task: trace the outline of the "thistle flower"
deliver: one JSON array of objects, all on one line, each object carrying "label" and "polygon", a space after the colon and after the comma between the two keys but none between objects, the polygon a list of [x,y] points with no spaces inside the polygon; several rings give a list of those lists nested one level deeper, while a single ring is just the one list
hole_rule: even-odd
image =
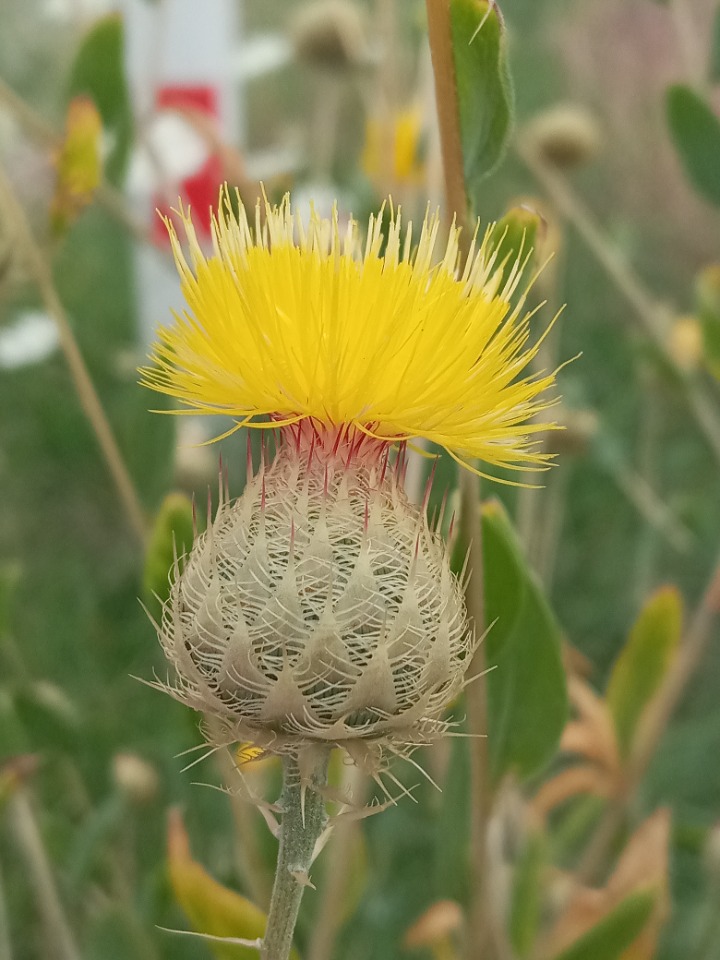
[{"label": "thistle flower", "polygon": [[363,249],[358,225],[312,217],[306,227],[285,199],[279,207],[259,203],[252,228],[242,205],[235,216],[226,191],[213,224],[213,255],[204,255],[187,214],[181,213],[189,251],[188,262],[172,225],[167,223],[189,310],[160,331],[151,366],[141,372],[146,386],[177,398],[190,412],[231,415],[239,427],[276,430],[281,435],[275,459],[263,464],[234,503],[223,497],[215,520],[195,544],[181,576],[176,577],[157,632],[178,677],[173,695],[220,721],[230,739],[250,741],[272,751],[291,754],[314,744],[343,745],[354,757],[408,749],[443,732],[442,710],[461,688],[474,645],[460,589],[441,538],[430,528],[424,510],[408,502],[403,487],[404,444],[416,437],[427,437],[473,470],[470,460],[522,470],[543,468],[547,457],[533,443],[533,435],[548,428],[536,417],[549,403],[540,396],[554,376],[526,373],[538,344],[531,345],[523,295],[512,298],[522,280],[523,263],[501,264],[487,241],[473,244],[466,262],[459,267],[458,230],[452,230],[442,257],[434,259],[440,222],[428,216],[414,249],[412,227],[403,228],[400,213],[392,215],[385,241],[380,216],[371,218]]}]

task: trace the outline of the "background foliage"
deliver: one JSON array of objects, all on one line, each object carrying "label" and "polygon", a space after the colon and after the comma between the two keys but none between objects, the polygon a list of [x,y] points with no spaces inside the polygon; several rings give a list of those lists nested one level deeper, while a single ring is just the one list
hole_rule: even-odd
[{"label": "background foliage", "polygon": [[[581,357],[561,372],[562,418],[568,425],[557,466],[538,493],[483,483],[487,574],[488,664],[498,664],[490,689],[490,756],[496,785],[494,882],[511,957],[720,957],[718,818],[720,811],[720,661],[715,630],[602,858],[592,900],[573,907],[562,879],[577,868],[619,785],[641,711],[677,666],[678,649],[716,561],[720,525],[717,361],[720,306],[716,265],[718,228],[717,9],[711,0],[581,0],[507,0],[501,5],[519,127],[502,165],[471,187],[474,203],[486,222],[522,202],[542,212],[544,242],[558,251],[539,282],[550,309],[569,304],[548,346],[550,358]],[[37,365],[0,370],[0,875],[13,958],[51,956],[52,929],[38,920],[38,889],[19,843],[18,797],[33,811],[78,953],[85,960],[210,957],[210,945],[156,930],[196,922],[211,876],[249,899],[229,899],[224,909],[246,924],[267,883],[275,850],[259,815],[192,781],[220,785],[227,771],[210,759],[186,773],[180,754],[201,742],[194,716],[135,680],[165,669],[141,604],[146,566],[59,352]],[[0,107],[0,138],[6,171],[26,210],[148,516],[155,516],[170,489],[203,495],[215,467],[175,455],[175,421],[147,413],[150,401],[134,382],[141,357],[134,236],[90,182],[72,180],[73,156],[86,174],[82,123],[66,142],[66,167],[4,95]],[[376,90],[390,90],[390,120],[419,101],[427,113],[427,62],[423,3],[397,3],[392,51],[382,30],[392,4],[366,4],[368,56],[351,71],[327,72],[300,55],[249,90],[248,141],[253,149],[300,137],[300,168],[270,187],[334,184],[360,217],[389,186],[411,210],[439,197],[424,139],[409,136],[410,162],[404,164],[398,131],[393,164],[368,149]],[[417,758],[444,785],[441,793],[422,780],[415,797],[364,823],[342,849],[351,868],[333,957],[387,960],[406,955],[403,940],[414,921],[439,900],[468,903],[470,791],[467,741],[457,739]],[[51,28],[42,3],[5,0],[0,41],[0,76],[59,136],[74,94],[90,94],[113,144],[104,161],[105,184],[121,185],[135,139],[121,59],[122,21],[67,17]],[[3,216],[0,231],[0,334],[41,301],[11,217]],[[638,828],[665,806],[672,812],[669,879],[672,922],[658,908],[664,876],[661,820],[631,847]],[[247,7],[246,26],[287,32],[300,4],[276,1]],[[326,873],[332,875],[332,845],[318,864],[320,894],[307,897],[297,942],[303,956],[310,956]],[[589,790],[539,814],[534,802],[574,766],[582,766]],[[565,715],[559,635],[576,650],[565,657],[578,762],[555,752]],[[329,162],[301,130],[321,130],[331,85],[342,89]],[[547,918],[563,895],[569,913],[592,915],[600,925],[564,940]],[[171,887],[167,856],[183,851],[184,828],[208,883],[189,865],[195,888],[176,859]],[[244,445],[231,438],[220,445],[236,491],[242,489]],[[546,151],[548,132],[583,148],[576,167]],[[576,122],[548,124],[546,109],[569,99],[583,108]],[[456,485],[455,467],[442,460],[435,485],[437,499]],[[121,765],[128,752],[147,763],[135,782]],[[278,774],[266,766],[254,774],[271,794]],[[9,760],[22,754],[37,758],[32,775]],[[167,848],[167,810],[180,806],[184,820],[175,819]],[[498,112],[504,116],[509,86],[498,79]],[[419,779],[409,768],[395,771],[406,784]],[[68,173],[58,200],[55,168]],[[242,948],[223,947],[220,956],[243,956]],[[53,237],[49,211],[63,213]],[[711,412],[699,423],[698,402]]]}]

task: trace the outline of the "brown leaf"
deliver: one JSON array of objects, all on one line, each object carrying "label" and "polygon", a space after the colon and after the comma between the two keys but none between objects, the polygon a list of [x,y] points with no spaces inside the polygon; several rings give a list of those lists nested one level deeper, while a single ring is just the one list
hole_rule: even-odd
[{"label": "brown leaf", "polygon": [[577,886],[569,898],[562,913],[557,919],[544,945],[544,952],[553,957],[567,948],[604,918],[628,896],[646,890],[657,890],[656,905],[645,928],[634,942],[623,954],[621,960],[652,960],[656,950],[659,932],[668,914],[669,904],[668,882],[669,867],[670,816],[667,808],[661,808],[645,820],[629,839],[605,887],[598,889]]},{"label": "brown leaf", "polygon": [[531,802],[532,809],[539,817],[544,818],[557,807],[576,796],[584,794],[592,794],[603,797],[608,797],[613,793],[614,782],[602,769],[595,765],[585,764],[578,764],[563,771],[542,785]]}]

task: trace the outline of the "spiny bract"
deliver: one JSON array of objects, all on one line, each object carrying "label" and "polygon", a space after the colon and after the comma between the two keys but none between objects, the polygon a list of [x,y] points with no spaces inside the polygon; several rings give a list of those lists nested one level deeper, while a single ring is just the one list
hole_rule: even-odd
[{"label": "spiny bract", "polygon": [[196,543],[181,577],[175,579],[159,632],[162,644],[179,677],[174,695],[196,709],[222,719],[232,736],[280,753],[316,741],[343,745],[356,740],[380,741],[397,749],[431,739],[447,726],[438,717],[461,687],[472,645],[461,592],[450,569],[443,540],[429,529],[424,512],[408,503],[396,471],[388,471],[386,459],[372,468],[358,461],[346,469],[308,469],[287,445],[268,468],[252,478],[235,504],[222,504],[209,529]]}]

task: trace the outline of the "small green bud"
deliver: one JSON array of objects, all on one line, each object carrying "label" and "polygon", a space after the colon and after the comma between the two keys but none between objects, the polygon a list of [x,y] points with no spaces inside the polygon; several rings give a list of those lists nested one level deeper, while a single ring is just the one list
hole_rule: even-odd
[{"label": "small green bud", "polygon": [[162,604],[167,599],[170,588],[170,575],[176,557],[181,558],[190,551],[193,541],[193,505],[188,497],[181,493],[170,493],[164,500],[157,515],[146,554],[143,578],[143,594],[147,604],[154,606],[156,596]]},{"label": "small green bud", "polygon": [[548,163],[565,170],[579,167],[592,162],[600,149],[601,143],[601,133],[598,123],[592,114],[582,106],[571,103],[558,104],[535,117],[528,126],[526,133],[534,147]]}]

